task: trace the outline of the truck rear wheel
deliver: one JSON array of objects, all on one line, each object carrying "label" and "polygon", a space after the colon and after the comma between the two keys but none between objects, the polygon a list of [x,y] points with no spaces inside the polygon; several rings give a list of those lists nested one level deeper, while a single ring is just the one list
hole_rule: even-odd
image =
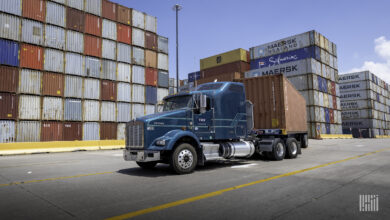
[{"label": "truck rear wheel", "polygon": [[307,148],[308,146],[308,139],[307,134],[303,136],[302,139],[301,144],[301,148]]},{"label": "truck rear wheel", "polygon": [[269,152],[270,159],[277,160],[283,160],[285,156],[286,152],[286,149],[285,144],[283,140],[278,138],[279,139],[275,139],[272,152]]},{"label": "truck rear wheel", "polygon": [[182,143],[174,150],[172,154],[170,163],[174,171],[179,174],[183,174],[190,173],[195,169],[197,162],[197,153],[194,147],[191,145],[187,143]]},{"label": "truck rear wheel", "polygon": [[150,169],[155,167],[157,163],[158,162],[152,161],[148,162],[136,162],[138,166],[144,169]]},{"label": "truck rear wheel", "polygon": [[294,138],[288,138],[286,142],[286,147],[287,149],[286,154],[286,158],[288,158],[292,159],[297,157],[298,153],[298,143],[296,139]]}]

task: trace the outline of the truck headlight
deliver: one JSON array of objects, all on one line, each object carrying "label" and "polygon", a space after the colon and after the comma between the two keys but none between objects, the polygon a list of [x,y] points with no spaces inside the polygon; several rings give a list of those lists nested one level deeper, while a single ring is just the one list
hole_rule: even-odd
[{"label": "truck headlight", "polygon": [[165,146],[166,142],[165,140],[157,140],[156,143],[156,145],[161,146]]}]

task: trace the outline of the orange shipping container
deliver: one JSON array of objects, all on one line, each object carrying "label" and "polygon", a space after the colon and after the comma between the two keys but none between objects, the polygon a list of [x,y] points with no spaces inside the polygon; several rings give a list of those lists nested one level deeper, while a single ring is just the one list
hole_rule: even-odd
[{"label": "orange shipping container", "polygon": [[115,21],[117,17],[117,5],[114,3],[107,0],[103,0],[102,3],[102,17]]},{"label": "orange shipping container", "polygon": [[63,139],[63,123],[61,122],[42,122],[41,133],[41,141],[62,141]]},{"label": "orange shipping container", "polygon": [[131,27],[129,26],[117,23],[117,40],[120,42],[125,43],[131,45],[131,35],[132,37]]},{"label": "orange shipping container", "polygon": [[83,12],[75,9],[69,8],[67,8],[67,14],[66,25],[68,29],[74,30],[80,32],[84,32],[85,21],[85,17]]},{"label": "orange shipping container", "polygon": [[105,101],[115,101],[117,96],[117,91],[115,82],[110,81],[106,80],[101,80],[101,99]]},{"label": "orange shipping container", "polygon": [[21,44],[20,51],[20,67],[42,70],[43,68],[43,60],[44,50],[42,47],[30,45],[28,44]]},{"label": "orange shipping container", "polygon": [[85,55],[93,56],[97,57],[101,57],[102,51],[102,46],[101,48],[102,43],[101,38],[96,37],[88,35],[84,35],[84,49]]},{"label": "orange shipping container", "polygon": [[148,85],[153,86],[157,86],[157,81],[158,73],[157,69],[151,68],[146,68],[145,84]]},{"label": "orange shipping container", "polygon": [[100,139],[103,140],[115,140],[117,137],[117,124],[115,123],[100,123]]},{"label": "orange shipping container", "polygon": [[0,91],[5,92],[9,92],[16,93],[18,85],[19,73],[18,69],[13,67],[4,66],[0,66]]},{"label": "orange shipping container", "polygon": [[76,122],[66,122],[65,124],[64,122],[63,133],[63,140],[66,141],[82,140],[82,123]]},{"label": "orange shipping container", "polygon": [[40,22],[45,22],[46,2],[45,0],[23,0],[22,11],[22,16],[28,18],[35,20],[42,21]]},{"label": "orange shipping container", "polygon": [[63,74],[51,73],[45,73],[43,74],[42,93],[43,95],[54,96],[58,96],[62,97],[64,93],[64,76]]},{"label": "orange shipping container", "polygon": [[157,53],[153,51],[149,50],[145,50],[145,59],[146,67],[148,67],[157,68]]},{"label": "orange shipping container", "polygon": [[237,80],[245,85],[245,89],[246,99],[251,101],[253,104],[253,108],[254,128],[259,129],[281,129],[288,133],[301,132],[307,132],[306,105],[305,99],[283,75],[274,75],[270,76],[264,76]]},{"label": "orange shipping container", "polygon": [[232,72],[240,72],[241,74],[241,78],[244,78],[244,73],[249,70],[250,70],[250,64],[246,62],[241,61],[237,61],[237,62],[230,63],[207,69],[201,71],[201,78],[213,77],[217,75]]},{"label": "orange shipping container", "polygon": [[4,93],[0,93],[0,119],[16,119],[18,114],[18,97],[16,94]]},{"label": "orange shipping container", "polygon": [[85,13],[85,33],[97,36],[102,36],[102,19],[96,16],[89,14]]},{"label": "orange shipping container", "polygon": [[157,50],[157,35],[153,33],[147,32],[145,32],[145,47],[148,49],[153,50]]},{"label": "orange shipping container", "polygon": [[131,25],[131,9],[128,8],[124,6],[118,5],[117,8],[117,22],[123,23],[124,24]]}]

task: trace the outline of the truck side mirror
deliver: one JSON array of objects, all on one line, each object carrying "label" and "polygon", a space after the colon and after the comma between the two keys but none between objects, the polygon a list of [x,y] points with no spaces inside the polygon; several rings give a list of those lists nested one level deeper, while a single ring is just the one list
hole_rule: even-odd
[{"label": "truck side mirror", "polygon": [[200,97],[200,113],[204,113],[206,112],[207,104],[207,96],[203,94],[201,94]]},{"label": "truck side mirror", "polygon": [[154,112],[155,114],[158,113],[158,105],[159,104],[155,103],[154,108]]}]

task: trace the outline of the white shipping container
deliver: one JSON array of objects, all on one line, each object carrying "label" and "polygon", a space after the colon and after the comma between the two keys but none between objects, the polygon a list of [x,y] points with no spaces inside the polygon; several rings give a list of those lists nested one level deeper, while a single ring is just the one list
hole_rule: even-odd
[{"label": "white shipping container", "polygon": [[144,31],[139,29],[133,28],[132,31],[132,44],[137,46],[144,47],[145,47],[145,33]]},{"label": "white shipping container", "polygon": [[131,87],[129,83],[125,83],[119,82],[117,84],[117,101],[127,102],[131,102]]},{"label": "white shipping container", "polygon": [[0,3],[0,11],[6,12],[12,14],[21,16],[22,10],[21,3],[23,2],[19,0],[1,0]]},{"label": "white shipping container", "polygon": [[73,53],[67,52],[66,51],[65,58],[65,73],[74,75],[83,76],[84,76],[85,73],[83,68],[84,64],[84,57],[81,55]]},{"label": "white shipping container", "polygon": [[100,105],[99,101],[88,100],[84,100],[83,103],[83,120],[86,121],[99,121],[100,117]]},{"label": "white shipping container", "polygon": [[158,53],[158,69],[164,70],[168,71],[169,68],[168,63],[168,55],[160,53]]},{"label": "white shipping container", "polygon": [[168,96],[169,90],[165,88],[158,88],[157,91],[157,101],[160,102],[162,101],[164,97]]},{"label": "white shipping container", "polygon": [[145,64],[145,53],[144,49],[136,47],[131,48],[133,49],[132,58],[132,63],[135,64],[144,66]]},{"label": "white shipping container", "polygon": [[102,5],[102,1],[100,0],[85,0],[85,11],[90,13],[96,15],[100,16],[101,15]]},{"label": "white shipping container", "polygon": [[117,81],[129,82],[130,84],[131,80],[131,66],[129,64],[119,63],[118,64],[118,68]]},{"label": "white shipping container", "polygon": [[63,73],[64,71],[64,53],[61,51],[53,49],[45,49],[44,62],[44,70],[49,71]]},{"label": "white shipping container", "polygon": [[157,32],[157,18],[146,14],[145,17],[145,30],[155,33]]},{"label": "white shipping container", "polygon": [[100,140],[100,127],[99,123],[95,122],[85,122],[87,123],[83,123],[83,140]]},{"label": "white shipping container", "polygon": [[[4,38],[16,41],[19,41],[20,39],[20,30],[19,28],[20,24],[20,20],[18,17],[1,13],[0,14],[0,38]],[[1,1],[0,3],[0,7],[1,7],[3,3]]]},{"label": "white shipping container", "polygon": [[[82,77],[70,76],[66,75],[65,78],[65,91],[64,93],[65,97],[71,97],[78,98],[82,98],[82,91],[83,85],[82,87],[83,79]],[[97,93],[100,91],[96,91]]]},{"label": "white shipping container", "polygon": [[102,69],[101,78],[103,79],[116,80],[116,62],[108,60],[102,60]]},{"label": "white shipping container", "polygon": [[139,11],[132,9],[132,23],[133,27],[135,27],[143,29],[145,28],[145,14]]},{"label": "white shipping container", "polygon": [[40,95],[41,93],[41,81],[42,73],[38,71],[35,71],[26,69],[22,69],[20,73],[20,79],[18,88],[18,92],[24,94],[33,94]]},{"label": "white shipping container", "polygon": [[53,24],[58,26],[65,27],[65,23],[66,15],[65,8],[64,6],[50,1],[46,1],[46,23]]},{"label": "white shipping container", "polygon": [[340,91],[343,92],[356,91],[360,90],[373,89],[373,91],[376,87],[377,86],[370,81],[355,81],[357,82],[340,83],[339,86]]},{"label": "white shipping container", "polygon": [[103,19],[102,24],[102,37],[105,38],[113,40],[117,40],[117,27],[115,22],[105,19]]},{"label": "white shipping container", "polygon": [[329,102],[329,107],[330,109],[334,109],[333,104],[333,97],[335,96],[329,95],[328,94]]},{"label": "white shipping container", "polygon": [[90,57],[86,56],[85,59],[85,74],[83,74],[90,77],[99,78],[100,78],[100,75],[101,63],[100,59],[94,58],[95,57]]},{"label": "white shipping container", "polygon": [[119,123],[117,127],[117,139],[120,140],[125,140],[125,130],[126,124],[124,123]]},{"label": "white shipping container", "polygon": [[343,101],[346,100],[352,100],[367,99],[371,99],[376,100],[376,97],[375,92],[374,92],[370,90],[359,90],[361,91],[357,91],[345,92],[341,93],[340,97]]},{"label": "white shipping container", "polygon": [[144,85],[145,83],[145,68],[140,66],[137,66],[133,65],[132,68],[132,83],[140,84]]},{"label": "white shipping container", "polygon": [[100,96],[100,80],[96,79],[92,79],[86,78],[84,80],[84,99],[94,99],[99,100]]},{"label": "white shipping container", "polygon": [[117,43],[117,61],[128,63],[131,63],[131,46],[126,44],[121,43]]},{"label": "white shipping container", "polygon": [[120,122],[129,122],[131,119],[131,104],[127,103],[117,103],[117,121]]},{"label": "white shipping container", "polygon": [[50,47],[62,50],[66,49],[65,48],[65,29],[51,25],[45,25],[45,45],[46,47]]},{"label": "white shipping container", "polygon": [[324,102],[323,93],[322,92],[318,92],[318,105],[322,107],[324,106]]},{"label": "white shipping container", "polygon": [[155,112],[155,106],[153,105],[145,105],[145,109],[146,115],[154,114]]},{"label": "white shipping container", "polygon": [[140,104],[133,104],[132,107],[132,120],[137,119],[135,118],[141,117],[145,115],[144,110],[144,105]]},{"label": "white shipping container", "polygon": [[61,4],[65,4],[65,0],[51,0],[53,1]]},{"label": "white shipping container", "polygon": [[44,27],[42,23],[40,22],[24,19],[22,21],[22,41],[28,43],[40,45],[43,45],[44,43]]},{"label": "white shipping container", "polygon": [[132,102],[141,103],[145,103],[145,90],[144,86],[140,85],[133,84],[132,87]]},{"label": "white shipping container", "polygon": [[78,53],[83,53],[84,51],[84,38],[83,34],[75,31],[67,30],[66,49],[66,50]]},{"label": "white shipping container", "polygon": [[67,6],[78,9],[78,10],[83,11],[84,9],[84,1],[78,0],[67,0]]},{"label": "white shipping container", "polygon": [[24,95],[20,95],[19,98],[19,119],[34,120],[40,120],[41,114],[41,101],[39,96]]},{"label": "white shipping container", "polygon": [[13,121],[0,121],[0,143],[9,143],[14,142],[16,141],[15,128],[15,122]]},{"label": "white shipping container", "polygon": [[114,41],[103,39],[102,44],[102,57],[105,58],[113,60],[116,60],[116,45],[115,41]]},{"label": "white shipping container", "polygon": [[116,107],[115,102],[110,102],[102,101],[101,104],[101,121],[106,121],[115,122],[116,120]]},{"label": "white shipping container", "polygon": [[63,103],[62,98],[47,97],[43,97],[42,110],[42,120],[63,120],[63,114],[64,116],[63,107]]},{"label": "white shipping container", "polygon": [[40,141],[41,127],[41,122],[35,121],[21,121],[17,122],[17,136],[16,141],[19,142],[38,142]]},{"label": "white shipping container", "polygon": [[158,52],[162,52],[163,53],[168,54],[168,38],[162,36],[158,36]]},{"label": "white shipping container", "polygon": [[342,124],[343,128],[378,128],[382,126],[380,121],[379,121],[375,119],[343,119]]},{"label": "white shipping container", "polygon": [[368,71],[362,71],[364,72],[360,72],[345,74],[339,75],[339,83],[350,82],[358,81],[371,80],[372,76],[372,74]]}]

